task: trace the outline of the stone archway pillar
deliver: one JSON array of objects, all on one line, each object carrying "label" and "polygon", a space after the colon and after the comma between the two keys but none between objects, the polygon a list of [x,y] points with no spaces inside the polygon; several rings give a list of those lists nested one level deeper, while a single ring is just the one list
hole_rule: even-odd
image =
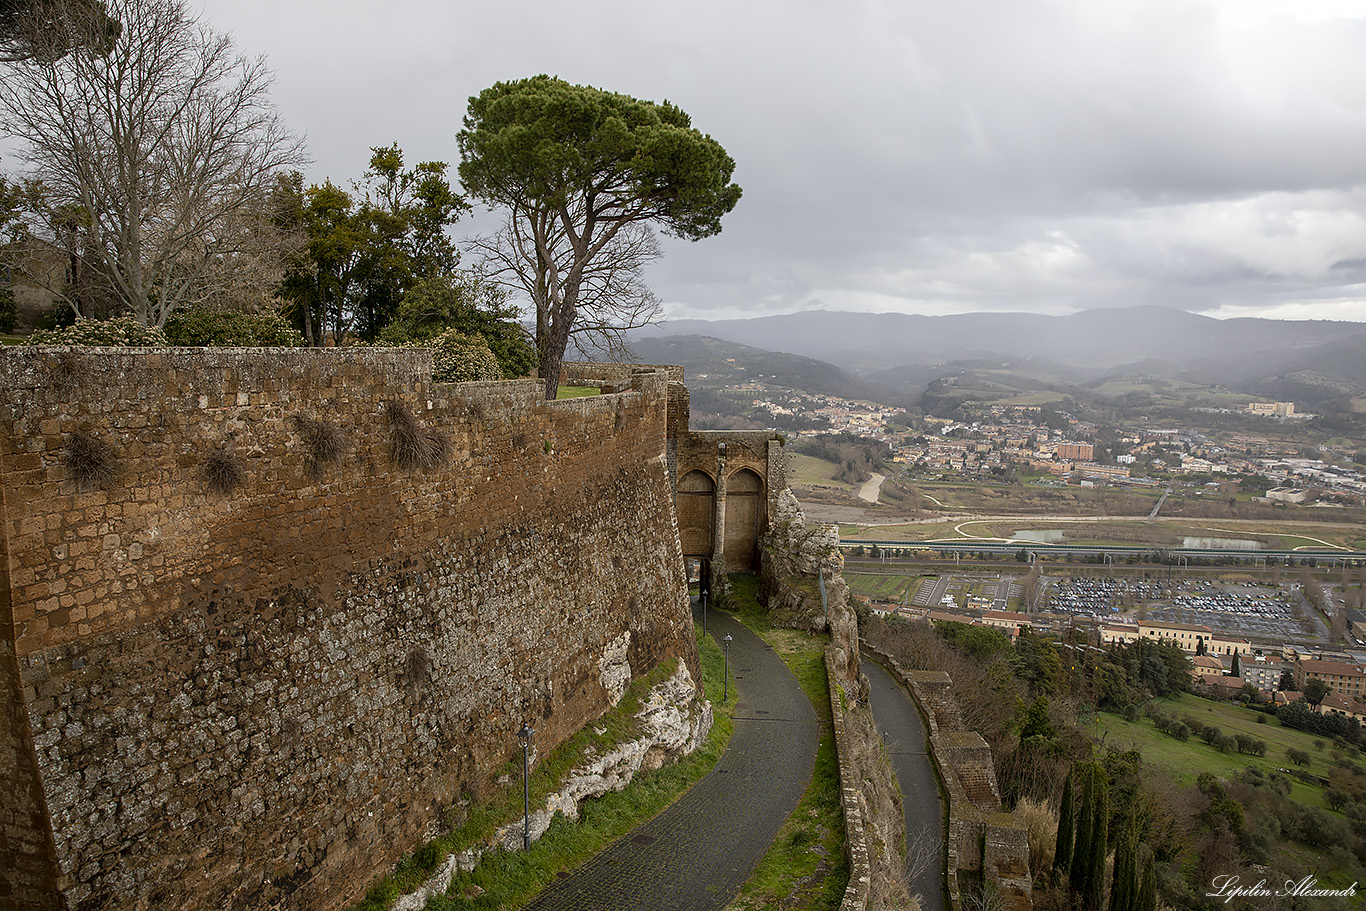
[{"label": "stone archway pillar", "polygon": [[725,604],[731,592],[724,550],[725,536],[726,467],[726,441],[720,441],[717,447],[717,461],[713,545],[713,550],[710,562],[710,579],[712,595],[718,605]]}]

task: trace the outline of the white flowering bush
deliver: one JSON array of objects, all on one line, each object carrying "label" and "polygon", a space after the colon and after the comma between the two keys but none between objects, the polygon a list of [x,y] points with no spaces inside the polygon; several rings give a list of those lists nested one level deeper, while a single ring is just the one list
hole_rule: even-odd
[{"label": "white flowering bush", "polygon": [[159,328],[143,326],[131,315],[105,320],[96,320],[80,318],[71,326],[50,330],[35,330],[25,342],[29,345],[78,346],[91,347],[166,347],[168,343],[164,334]]},{"label": "white flowering bush", "polygon": [[502,371],[496,358],[483,337],[466,335],[451,328],[421,342],[410,343],[412,347],[427,348],[433,350],[433,381],[446,383],[488,381],[502,379]]}]

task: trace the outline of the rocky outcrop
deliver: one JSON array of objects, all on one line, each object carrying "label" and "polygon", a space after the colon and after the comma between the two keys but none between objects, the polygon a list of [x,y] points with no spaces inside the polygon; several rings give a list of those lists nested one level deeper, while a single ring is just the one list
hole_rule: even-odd
[{"label": "rocky outcrop", "polygon": [[843,557],[839,549],[838,526],[823,524],[808,525],[800,505],[789,489],[779,495],[775,519],[763,541],[760,577],[760,597],[766,606],[770,622],[776,625],[815,631],[829,631],[833,648],[831,659],[835,673],[857,702],[867,699],[866,682],[860,682],[857,618],[850,604],[848,588],[842,576]]}]

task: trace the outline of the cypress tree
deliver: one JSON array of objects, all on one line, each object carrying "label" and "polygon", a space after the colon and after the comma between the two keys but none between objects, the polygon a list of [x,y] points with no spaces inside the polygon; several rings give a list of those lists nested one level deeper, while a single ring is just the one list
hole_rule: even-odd
[{"label": "cypress tree", "polygon": [[1088,847],[1087,874],[1085,895],[1087,907],[1094,908],[1101,907],[1105,887],[1104,876],[1107,848],[1109,809],[1109,786],[1107,773],[1101,763],[1093,763],[1093,791],[1095,807],[1091,815],[1092,832]]},{"label": "cypress tree", "polygon": [[1138,889],[1134,907],[1134,911],[1157,911],[1158,906],[1157,895],[1157,887],[1155,867],[1155,857],[1149,846],[1143,844],[1140,851],[1140,868]]},{"label": "cypress tree", "polygon": [[1087,762],[1077,769],[1077,785],[1079,793],[1076,811],[1076,826],[1069,873],[1069,878],[1073,891],[1079,894],[1085,894],[1088,877],[1088,862],[1091,855],[1090,844],[1094,827],[1094,763]]},{"label": "cypress tree", "polygon": [[1070,768],[1064,783],[1059,811],[1059,820],[1057,832],[1053,868],[1058,877],[1066,875],[1070,869],[1075,833],[1075,813],[1073,791],[1073,770]]},{"label": "cypress tree", "polygon": [[1109,905],[1109,911],[1135,911],[1138,885],[1137,846],[1137,827],[1131,815],[1117,843]]}]

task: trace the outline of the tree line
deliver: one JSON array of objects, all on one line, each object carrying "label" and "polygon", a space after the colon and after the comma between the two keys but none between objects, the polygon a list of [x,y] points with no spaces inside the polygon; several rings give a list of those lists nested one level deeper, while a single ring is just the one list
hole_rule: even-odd
[{"label": "tree line", "polygon": [[[503,375],[524,375],[535,365],[553,399],[565,352],[625,357],[625,332],[660,319],[660,302],[644,281],[644,268],[661,254],[656,232],[696,240],[716,234],[742,193],[731,179],[735,163],[717,141],[697,130],[680,108],[541,76],[496,84],[472,98],[457,138],[459,188],[446,161],[406,162],[398,145],[372,147],[368,169],[346,187],[331,180],[305,185],[305,144],[282,120],[270,100],[272,75],[264,58],[245,56],[180,0],[4,0],[0,14],[0,115],[20,146],[23,173],[0,176],[0,266],[6,277],[47,285],[73,321],[128,316],[141,326],[162,330],[175,314],[199,310],[281,314],[308,344],[415,343],[453,332],[448,348],[475,340],[494,356]],[[501,228],[455,243],[450,229],[476,202],[503,213]]]}]

